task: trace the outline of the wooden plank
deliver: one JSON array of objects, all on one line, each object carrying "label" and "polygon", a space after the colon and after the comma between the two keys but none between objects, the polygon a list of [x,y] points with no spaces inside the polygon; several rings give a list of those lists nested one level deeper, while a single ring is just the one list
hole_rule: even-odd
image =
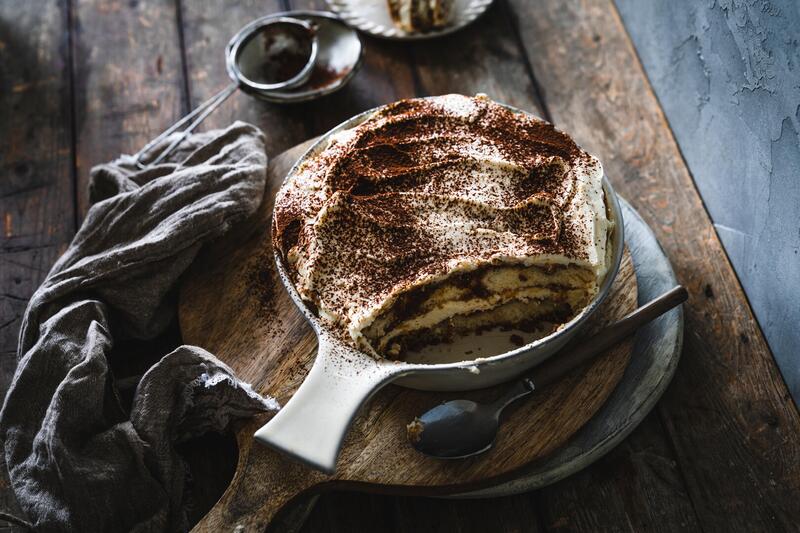
[{"label": "wooden plank", "polygon": [[632,202],[657,233],[679,276],[692,295],[686,311],[685,349],[680,369],[659,408],[702,529],[734,531],[794,530],[800,511],[800,440],[800,420],[711,223],[614,7],[608,0],[593,0],[584,2],[543,2],[533,6],[523,1],[513,1],[515,20],[526,29],[520,33],[536,76],[544,89],[544,100],[557,125],[571,131],[579,142],[599,156],[618,191]]},{"label": "wooden plank", "polygon": [[[75,208],[72,165],[70,62],[66,3],[59,2],[13,4],[3,1],[0,5],[0,93],[0,137],[4,141],[0,147],[0,288],[0,396],[4,398],[17,363],[16,352],[19,327],[28,300],[75,232]],[[0,509],[24,518],[8,484],[4,462],[0,460]],[[23,530],[0,521],[0,531],[19,531]]]},{"label": "wooden plank", "polygon": [[543,511],[543,521],[548,531],[564,530],[582,532],[622,530],[643,531],[701,531],[684,485],[678,465],[661,435],[662,431],[657,413],[651,413],[639,427],[620,445],[590,468],[541,491],[535,496],[537,507]]},{"label": "wooden plank", "polygon": [[74,11],[75,102],[77,145],[78,202],[81,215],[88,209],[88,176],[92,166],[115,158],[121,153],[135,153],[148,141],[178,119],[185,111],[183,75],[175,2],[171,0],[156,0],[148,2],[121,2],[113,0],[89,0],[76,3]]},{"label": "wooden plank", "polygon": [[17,335],[21,318],[28,300],[75,231],[72,170],[69,60],[65,9],[63,5],[31,6],[13,6],[3,2],[0,6],[0,18],[6,30],[0,37],[0,68],[4,97],[0,106],[0,136],[5,140],[0,147],[0,167],[3,177],[0,181],[0,278],[0,393],[4,395],[16,364]]},{"label": "wooden plank", "polygon": [[800,38],[800,4],[793,0],[772,1],[769,9],[745,3],[719,3],[699,4],[686,0],[658,3],[617,0],[620,12],[706,206],[796,403],[800,403],[800,368],[797,351],[800,341],[800,254],[800,119],[797,113],[800,102],[800,70],[795,66]]},{"label": "wooden plank", "polygon": [[539,524],[534,507],[531,505],[529,496],[523,495],[500,498],[468,500],[456,500],[370,495],[348,492],[340,492],[323,496],[312,514],[301,529],[301,533],[350,533],[355,531],[413,533],[456,532],[467,533],[502,533],[523,532],[537,533],[544,530]]},{"label": "wooden plank", "polygon": [[524,54],[500,5],[495,5],[477,22],[465,29],[452,35],[438,39],[434,43],[422,42],[409,43],[419,80],[419,91],[424,94],[460,93],[470,95],[483,92],[495,100],[543,116],[543,110],[537,96],[537,90],[534,80],[530,77]]}]

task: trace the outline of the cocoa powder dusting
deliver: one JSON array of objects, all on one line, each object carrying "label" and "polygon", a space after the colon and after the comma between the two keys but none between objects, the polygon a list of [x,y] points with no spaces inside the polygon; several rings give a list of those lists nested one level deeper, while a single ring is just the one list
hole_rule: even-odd
[{"label": "cocoa powder dusting", "polygon": [[549,123],[509,110],[484,98],[451,97],[405,100],[387,106],[346,135],[334,138],[329,146],[306,163],[279,193],[275,209],[274,243],[286,258],[294,250],[303,263],[309,290],[304,294],[342,318],[398,296],[407,288],[426,279],[446,275],[457,261],[488,263],[500,256],[564,255],[578,260],[586,258],[582,221],[565,219],[564,210],[576,200],[575,166],[589,167],[595,160]]}]

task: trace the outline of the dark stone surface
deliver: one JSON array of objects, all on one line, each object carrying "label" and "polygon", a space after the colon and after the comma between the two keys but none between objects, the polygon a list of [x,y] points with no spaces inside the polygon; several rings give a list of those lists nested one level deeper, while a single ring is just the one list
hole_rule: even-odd
[{"label": "dark stone surface", "polygon": [[[740,279],[796,403],[800,402],[800,210],[800,19],[800,4],[796,0],[758,1],[723,0],[711,1],[676,0],[671,2],[616,0],[616,3],[722,241]],[[714,294],[712,279],[705,294]]]}]

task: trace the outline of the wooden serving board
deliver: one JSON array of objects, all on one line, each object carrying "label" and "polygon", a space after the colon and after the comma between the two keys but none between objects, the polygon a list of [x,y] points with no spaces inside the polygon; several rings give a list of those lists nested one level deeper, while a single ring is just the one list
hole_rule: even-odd
[{"label": "wooden serving board", "polygon": [[[493,450],[478,457],[459,461],[440,461],[416,453],[406,441],[405,426],[412,418],[443,401],[459,397],[481,400],[494,398],[504,389],[504,385],[467,393],[436,393],[417,391],[391,385],[380,391],[362,410],[348,433],[334,476],[321,474],[253,441],[253,433],[269,419],[266,414],[236,428],[239,457],[232,483],[217,503],[196,527],[197,531],[232,530],[240,525],[247,530],[263,530],[287,502],[307,491],[344,487],[367,491],[437,495],[464,493],[514,478],[516,472],[555,451],[591,418],[617,385],[627,365],[632,348],[630,339],[561,381],[538,392],[535,398],[512,406],[506,412]],[[285,403],[299,386],[312,363],[317,345],[315,336],[286,293],[275,272],[269,236],[269,222],[274,196],[289,168],[313,141],[308,142],[286,151],[271,162],[265,198],[258,213],[224,239],[206,248],[194,263],[181,287],[179,317],[184,341],[206,348],[232,367],[239,377],[259,391]],[[636,280],[630,254],[626,251],[618,277],[607,300],[586,328],[590,331],[618,319],[634,309],[637,302]]]}]

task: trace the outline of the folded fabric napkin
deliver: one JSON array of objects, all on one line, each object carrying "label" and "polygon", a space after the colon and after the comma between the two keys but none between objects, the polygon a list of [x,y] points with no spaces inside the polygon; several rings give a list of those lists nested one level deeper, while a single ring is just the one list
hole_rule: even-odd
[{"label": "folded fabric napkin", "polygon": [[[140,171],[130,155],[92,169],[90,194],[93,204],[80,230],[28,304],[19,338],[18,367],[0,413],[0,438],[11,484],[20,504],[38,531],[187,530],[185,482],[188,470],[175,450],[175,444],[211,430],[223,431],[232,420],[279,408],[274,400],[262,397],[236,378],[228,366],[200,347],[182,346],[163,356],[140,376],[130,405],[123,401],[112,371],[121,343],[155,338],[174,322],[176,313],[176,283],[205,242],[220,237],[235,224],[257,211],[266,181],[266,159],[262,133],[251,125],[237,122],[227,129],[190,136],[168,162]],[[125,357],[153,358],[153,354],[142,353]]]}]

